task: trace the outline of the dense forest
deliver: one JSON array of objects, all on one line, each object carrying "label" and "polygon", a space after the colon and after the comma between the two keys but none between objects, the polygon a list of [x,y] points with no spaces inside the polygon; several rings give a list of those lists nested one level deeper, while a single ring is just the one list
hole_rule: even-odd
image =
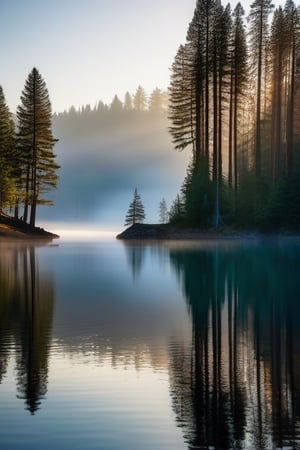
[{"label": "dense forest", "polygon": [[180,150],[189,148],[192,158],[181,191],[174,203],[170,218],[173,222],[196,225],[204,227],[226,225],[266,229],[299,228],[300,222],[300,142],[300,84],[299,80],[300,48],[299,10],[291,0],[275,9],[270,0],[254,0],[245,25],[244,10],[239,2],[233,11],[228,3],[225,7],[217,0],[199,0],[188,28],[186,42],[178,48],[172,68],[170,91],[170,130],[175,148]]}]

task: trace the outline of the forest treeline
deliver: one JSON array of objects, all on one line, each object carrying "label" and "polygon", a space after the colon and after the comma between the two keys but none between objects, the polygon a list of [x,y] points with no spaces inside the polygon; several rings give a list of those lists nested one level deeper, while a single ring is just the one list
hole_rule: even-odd
[{"label": "forest treeline", "polygon": [[100,100],[93,106],[88,104],[77,108],[73,105],[67,110],[53,115],[53,126],[58,132],[60,136],[84,137],[85,134],[90,138],[92,133],[93,135],[98,134],[102,137],[102,131],[106,134],[110,132],[114,133],[122,128],[123,126],[132,128],[144,127],[157,118],[161,121],[161,116],[167,114],[168,106],[168,92],[156,88],[148,95],[145,89],[140,84],[133,94],[126,92],[123,101],[116,94],[112,99],[111,103],[107,104]]},{"label": "forest treeline", "polygon": [[171,221],[207,227],[225,224],[244,227],[277,228],[299,228],[300,222],[300,81],[299,77],[300,63],[300,11],[291,0],[275,9],[270,0],[253,0],[246,24],[243,8],[239,2],[233,11],[229,3],[225,6],[216,0],[198,0],[193,16],[187,31],[186,42],[179,47],[172,66],[169,100],[170,131],[175,148],[181,150],[187,148],[191,151],[191,161],[179,195],[174,202]]},{"label": "forest treeline", "polygon": [[37,69],[33,68],[26,80],[17,111],[16,118],[11,114],[6,102],[2,87],[0,87],[0,213],[7,211],[13,211],[16,219],[21,218],[26,223],[35,227],[37,204],[51,204],[51,201],[44,195],[50,190],[56,187],[58,178],[57,171],[59,167],[55,160],[56,155],[52,151],[57,140],[53,137],[52,128],[52,118],[51,105],[47,88],[45,82]]},{"label": "forest treeline", "polygon": [[68,115],[75,116],[81,116],[87,114],[96,114],[100,115],[107,112],[116,113],[124,111],[136,111],[140,112],[145,111],[156,112],[167,109],[168,105],[168,92],[164,91],[157,87],[148,95],[143,87],[140,84],[133,94],[128,91],[125,94],[123,102],[116,94],[109,105],[100,100],[92,107],[88,104],[77,109],[72,105],[67,112],[66,110],[62,113],[54,114],[54,116],[64,116]]}]

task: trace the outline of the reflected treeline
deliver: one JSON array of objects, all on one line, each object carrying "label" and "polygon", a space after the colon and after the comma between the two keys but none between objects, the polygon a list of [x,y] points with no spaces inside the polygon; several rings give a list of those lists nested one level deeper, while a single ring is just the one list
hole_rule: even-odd
[{"label": "reflected treeline", "polygon": [[35,254],[36,249],[34,246],[13,244],[9,246],[1,246],[0,267],[0,287],[1,291],[0,308],[0,380],[5,374],[9,358],[13,355],[11,350],[15,349],[16,359],[16,373],[18,397],[25,400],[26,407],[33,415],[39,407],[42,398],[47,390],[48,360],[54,301],[53,279],[48,274],[40,273]]},{"label": "reflected treeline", "polygon": [[300,416],[300,331],[299,323],[300,311],[299,295],[300,289],[299,268],[300,264],[300,246],[294,243],[244,244],[235,244],[232,249],[216,245],[209,248],[182,250],[170,249],[170,260],[178,275],[187,300],[193,323],[193,345],[191,350],[175,340],[170,344],[170,374],[173,405],[179,426],[183,427],[185,438],[190,448],[209,448],[228,449],[251,448],[260,449],[288,447],[299,448],[300,442],[299,424]]}]

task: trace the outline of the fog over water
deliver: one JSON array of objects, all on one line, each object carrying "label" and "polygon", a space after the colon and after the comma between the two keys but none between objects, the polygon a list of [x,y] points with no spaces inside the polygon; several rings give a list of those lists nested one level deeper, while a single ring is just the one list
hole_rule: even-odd
[{"label": "fog over water", "polygon": [[58,115],[54,119],[54,134],[59,140],[55,148],[58,162],[61,166],[58,189],[50,193],[55,205],[51,207],[39,207],[38,218],[41,225],[53,222],[59,227],[80,229],[93,226],[103,229],[119,229],[123,227],[125,217],[135,186],[139,190],[145,209],[147,223],[158,222],[158,213],[159,203],[164,196],[169,207],[174,199],[184,178],[190,155],[188,151],[181,153],[173,149],[168,130],[169,125],[166,111],[154,113],[143,111],[96,112],[76,113],[71,111],[67,114]]}]

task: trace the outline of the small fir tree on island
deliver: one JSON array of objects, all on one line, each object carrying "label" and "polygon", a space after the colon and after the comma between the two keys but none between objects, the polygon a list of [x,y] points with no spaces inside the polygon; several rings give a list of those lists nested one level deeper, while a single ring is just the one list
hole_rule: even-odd
[{"label": "small fir tree on island", "polygon": [[128,226],[133,225],[137,223],[143,223],[145,219],[145,215],[143,203],[142,203],[140,195],[138,193],[137,188],[135,188],[133,197],[133,201],[130,203],[126,216],[125,222],[125,226]]}]

